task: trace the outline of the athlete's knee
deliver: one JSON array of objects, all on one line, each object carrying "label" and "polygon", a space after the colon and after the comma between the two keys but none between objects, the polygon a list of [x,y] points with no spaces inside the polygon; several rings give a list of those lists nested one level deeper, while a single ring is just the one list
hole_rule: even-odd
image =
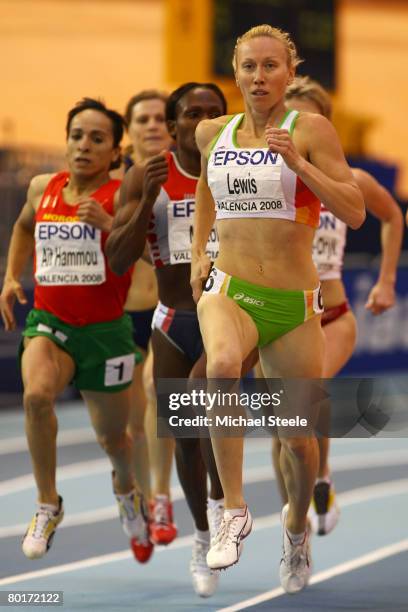
[{"label": "athlete's knee", "polygon": [[235,354],[227,348],[221,349],[214,351],[212,355],[207,355],[207,378],[238,378],[240,377],[242,361],[240,355]]},{"label": "athlete's knee", "polygon": [[175,442],[176,444],[176,452],[179,456],[183,456],[185,458],[190,458],[194,457],[199,453],[201,458],[201,452],[200,443],[199,439],[193,438],[176,438]]},{"label": "athlete's knee", "polygon": [[145,443],[146,439],[145,431],[143,423],[130,423],[128,429],[129,434],[132,439],[132,442],[137,445],[140,444]]},{"label": "athlete's knee", "polygon": [[311,454],[315,448],[316,442],[314,438],[283,438],[280,440],[281,444],[281,448],[286,452],[290,454],[297,459],[302,462],[307,462]]},{"label": "athlete's knee", "polygon": [[102,449],[104,450],[107,455],[114,456],[120,454],[124,452],[130,447],[131,443],[130,439],[125,430],[120,432],[108,432],[101,434],[97,434],[97,440]]},{"label": "athlete's knee", "polygon": [[49,387],[37,384],[26,386],[24,393],[23,400],[25,410],[28,417],[33,420],[36,419],[42,419],[54,414],[54,407],[55,395]]}]

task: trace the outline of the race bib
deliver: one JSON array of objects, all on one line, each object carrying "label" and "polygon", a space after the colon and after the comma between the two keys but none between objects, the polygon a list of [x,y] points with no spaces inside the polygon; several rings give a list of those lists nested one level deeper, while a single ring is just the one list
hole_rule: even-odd
[{"label": "race bib", "polygon": [[104,387],[114,386],[130,382],[132,380],[135,364],[135,357],[134,353],[129,354],[113,358],[106,360],[105,364]]},{"label": "race bib", "polygon": [[78,221],[72,222],[40,222],[36,223],[35,232],[36,264],[35,278],[38,284],[46,286],[73,285],[98,285],[104,283],[106,279],[106,267],[101,245],[101,231],[83,222]]},{"label": "race bib", "polygon": [[211,161],[211,172],[209,172],[209,185],[214,198],[217,212],[219,216],[233,216],[234,214],[247,216],[258,215],[263,217],[274,216],[280,211],[287,210],[287,205],[283,191],[281,181],[282,158],[277,154],[273,153],[267,149],[256,149],[254,150],[228,150],[216,151]]},{"label": "race bib", "polygon": [[[193,217],[195,204],[195,200],[181,200],[167,203],[168,235],[170,259],[170,264],[191,263],[191,250],[193,234]],[[219,241],[217,232],[215,227],[212,227],[205,251],[213,262],[218,255],[219,247]]]},{"label": "race bib", "polygon": [[313,243],[312,252],[313,260],[318,270],[319,276],[332,275],[339,275],[341,271],[344,253],[346,238],[346,227],[344,223],[335,217],[332,213],[323,211],[320,215],[320,220],[319,229],[316,231]]}]

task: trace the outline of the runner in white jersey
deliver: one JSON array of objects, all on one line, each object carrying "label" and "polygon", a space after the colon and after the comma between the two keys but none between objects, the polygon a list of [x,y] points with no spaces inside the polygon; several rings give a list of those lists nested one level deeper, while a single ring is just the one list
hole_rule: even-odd
[{"label": "runner in white jersey", "polygon": [[[322,375],[324,345],[320,322],[319,278],[311,256],[314,231],[318,224],[320,201],[350,226],[359,228],[365,217],[363,199],[346,163],[335,130],[325,118],[301,112],[290,124],[292,133],[281,127],[288,116],[284,98],[287,85],[293,80],[298,59],[295,47],[288,34],[269,25],[255,27],[238,39],[233,60],[236,80],[243,96],[245,115],[232,120],[231,142],[212,146],[221,128],[228,124],[227,118],[201,122],[195,135],[202,154],[202,173],[197,187],[191,280],[207,357],[207,375],[209,379],[238,379],[242,362],[257,344],[264,372],[268,378],[314,378]],[[306,518],[318,469],[318,447],[315,438],[282,438],[282,467],[290,501],[283,513],[283,552],[280,570],[281,585],[288,592],[296,592],[305,587],[312,572]],[[238,437],[213,437],[212,442],[225,498],[226,509],[222,526],[207,556],[209,567],[223,569],[238,561],[242,548],[242,541],[251,531],[252,520],[244,499],[242,489],[243,440]],[[217,212],[220,252],[203,292],[202,284],[209,275],[210,263],[205,253],[205,246]]]},{"label": "runner in white jersey", "polygon": [[[350,358],[354,349],[356,337],[356,326],[355,317],[349,307],[342,278],[342,272],[347,228],[345,223],[339,219],[322,204],[319,227],[313,240],[313,258],[320,276],[324,307],[322,323],[326,346],[324,357],[322,377],[333,378],[343,367]],[[381,237],[382,255],[378,279],[368,296],[366,306],[375,316],[395,305],[395,286],[398,261],[402,242],[403,220],[401,210],[388,191],[383,188],[373,177],[361,169],[352,168],[353,175],[363,195],[367,209],[381,221]],[[313,530],[320,535],[328,534],[336,525],[339,513],[335,500],[335,494],[328,463],[329,442],[328,438],[319,438],[319,467],[309,514]],[[329,95],[318,83],[306,77],[297,77],[287,89],[286,98],[290,108],[319,114],[331,119],[331,103]],[[280,445],[278,440],[274,440],[273,449],[273,461],[283,502],[287,503],[287,494],[280,467]]]},{"label": "runner in white jersey", "polygon": [[[158,301],[158,293],[156,277],[151,263],[140,259],[135,266],[125,308],[132,319],[134,328],[134,341],[145,358],[144,362],[136,366],[132,387],[132,396],[133,404],[129,422],[134,444],[134,460],[136,477],[142,488],[144,495],[149,500],[151,539],[156,544],[168,544],[177,536],[177,529],[172,519],[173,513],[170,491],[170,481],[174,450],[174,441],[170,438],[156,438],[156,399],[153,378],[153,355],[150,342],[152,317]],[[125,112],[125,119],[131,144],[124,155],[124,164],[126,171],[134,165],[142,167],[153,157],[171,146],[173,141],[167,129],[165,118],[165,108],[167,95],[157,90],[144,90],[135,95],[128,101]]]}]

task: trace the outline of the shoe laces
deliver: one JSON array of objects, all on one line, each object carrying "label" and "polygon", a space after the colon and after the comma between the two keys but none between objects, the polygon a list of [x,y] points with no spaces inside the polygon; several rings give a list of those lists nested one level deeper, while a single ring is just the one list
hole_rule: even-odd
[{"label": "shoe laces", "polygon": [[121,496],[120,502],[121,513],[124,518],[131,521],[136,519],[137,515],[135,508],[135,493],[132,492],[126,496]]},{"label": "shoe laces", "polygon": [[238,532],[238,523],[237,518],[244,518],[240,516],[239,517],[230,515],[225,516],[225,512],[218,532],[214,538],[214,544],[227,544],[233,541]]},{"label": "shoe laces", "polygon": [[208,514],[209,528],[212,535],[217,533],[219,531],[224,515],[224,504],[218,504],[209,509]]},{"label": "shoe laces", "polygon": [[201,568],[209,570],[206,559],[207,551],[208,553],[209,544],[206,542],[195,538],[194,540],[192,552],[192,564],[197,568]]},{"label": "shoe laces", "polygon": [[289,535],[286,532],[284,547],[284,554],[283,554],[285,563],[291,571],[295,571],[302,565],[306,562],[307,565],[309,565],[308,553],[308,537],[306,533],[302,542],[298,545],[294,545],[290,539]]},{"label": "shoe laces", "polygon": [[53,511],[46,508],[40,506],[38,511],[35,516],[35,524],[33,532],[32,537],[39,538],[43,537],[43,535],[47,527],[49,522],[56,516]]},{"label": "shoe laces", "polygon": [[158,499],[156,498],[154,506],[153,517],[155,523],[162,525],[166,525],[170,522],[168,509],[169,503],[166,499]]}]

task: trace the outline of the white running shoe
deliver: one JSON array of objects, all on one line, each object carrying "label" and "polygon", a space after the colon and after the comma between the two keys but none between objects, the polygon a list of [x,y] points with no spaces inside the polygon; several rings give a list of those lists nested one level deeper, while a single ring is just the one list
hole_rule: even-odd
[{"label": "white running shoe", "polygon": [[211,542],[212,542],[218,532],[219,532],[224,515],[224,499],[221,502],[208,507],[207,512],[207,516],[209,527]]},{"label": "white running shoe", "polygon": [[292,594],[299,592],[308,584],[311,575],[312,569],[309,538],[310,526],[306,529],[302,543],[298,545],[294,545],[287,534],[286,521],[289,505],[287,504],[282,508],[281,519],[283,530],[283,548],[280,566],[280,579],[281,585],[287,593]]},{"label": "white running shoe", "polygon": [[210,569],[207,564],[206,558],[210,543],[194,538],[192,554],[192,559],[190,563],[190,569],[194,591],[201,597],[209,597],[213,595],[218,585],[219,575]]},{"label": "white running shoe", "polygon": [[325,535],[331,532],[336,525],[339,519],[340,511],[336,503],[335,490],[333,484],[325,481],[321,481],[315,485],[312,499],[308,514],[311,524],[312,531],[318,535]]},{"label": "white running shoe", "polygon": [[59,496],[59,504],[58,508],[49,504],[38,504],[38,510],[32,520],[22,541],[22,548],[24,555],[30,559],[36,559],[44,556],[51,546],[55,532],[57,527],[64,517],[63,497]]},{"label": "white running shoe", "polygon": [[118,505],[120,519],[124,533],[130,538],[135,537],[139,539],[148,539],[149,534],[147,513],[144,506],[143,496],[134,490],[133,490],[127,494],[115,494]]},{"label": "white running shoe", "polygon": [[211,547],[207,555],[207,563],[210,569],[225,569],[237,563],[241,554],[243,545],[243,540],[250,534],[252,527],[252,518],[247,506],[245,505],[244,514],[235,516],[231,515],[226,509],[219,530],[211,544]]}]

